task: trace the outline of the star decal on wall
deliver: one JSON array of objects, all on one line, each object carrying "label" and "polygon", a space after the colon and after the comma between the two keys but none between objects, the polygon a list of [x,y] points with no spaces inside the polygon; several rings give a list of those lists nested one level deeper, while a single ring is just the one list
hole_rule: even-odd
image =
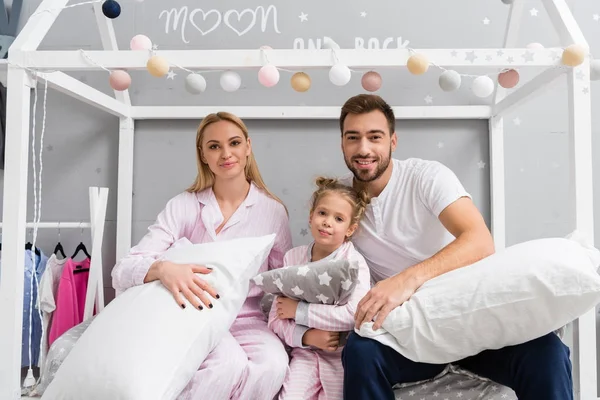
[{"label": "star decal on wall", "polygon": [[584,79],[586,75],[585,74],[582,70],[578,70],[576,73],[576,77],[578,80],[582,80]]},{"label": "star decal on wall", "polygon": [[364,11],[363,10],[360,14],[361,17],[365,18],[367,15],[368,14]]},{"label": "star decal on wall", "polygon": [[302,230],[301,228],[300,235],[304,236],[308,235],[308,233],[307,229],[303,228]]},{"label": "star decal on wall", "polygon": [[539,12],[536,8],[532,8],[530,11],[530,15],[536,17],[537,17]]},{"label": "star decal on wall", "polygon": [[432,104],[433,102],[433,97],[431,95],[427,95],[424,99],[425,103],[428,104]]},{"label": "star decal on wall", "polygon": [[488,25],[490,24],[490,20],[486,17],[487,18],[484,18],[482,22],[483,22],[484,25]]},{"label": "star decal on wall", "polygon": [[174,79],[177,74],[172,70],[169,70],[167,75],[167,79],[175,80]]},{"label": "star decal on wall", "polygon": [[451,56],[453,57],[457,57],[458,53],[456,50],[452,50],[454,51],[451,51]]},{"label": "star decal on wall", "polygon": [[437,147],[441,149],[442,148],[444,147],[444,143],[442,142],[438,142]]},{"label": "star decal on wall", "polygon": [[600,21],[600,14],[594,14],[593,17],[594,21]]},{"label": "star decal on wall", "polygon": [[481,169],[485,168],[486,164],[483,160],[480,160],[477,164],[479,169]]},{"label": "star decal on wall", "polygon": [[53,145],[48,145],[46,148],[47,151],[53,151],[54,148]]},{"label": "star decal on wall", "polygon": [[303,22],[307,21],[308,17],[308,15],[306,13],[302,12],[299,16],[301,22]]},{"label": "star decal on wall", "polygon": [[491,55],[487,55],[486,57],[486,61],[492,61],[493,57]]},{"label": "star decal on wall", "polygon": [[582,93],[585,94],[589,94],[589,89],[588,87],[584,87],[582,90]]},{"label": "star decal on wall", "polygon": [[513,119],[513,123],[517,126],[520,126],[521,124],[521,119],[518,117],[517,117]]}]

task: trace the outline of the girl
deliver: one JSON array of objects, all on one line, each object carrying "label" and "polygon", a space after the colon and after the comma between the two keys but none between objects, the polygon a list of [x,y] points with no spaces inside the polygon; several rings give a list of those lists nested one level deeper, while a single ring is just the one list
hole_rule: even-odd
[{"label": "girl", "polygon": [[345,259],[357,261],[359,266],[358,282],[348,302],[343,305],[310,304],[283,297],[275,298],[271,308],[268,325],[284,342],[292,348],[289,369],[278,399],[291,399],[306,400],[315,399],[340,400],[343,396],[343,369],[341,360],[340,333],[353,330],[354,326],[354,314],[358,303],[370,288],[370,273],[365,260],[355,249],[349,239],[355,231],[369,201],[366,194],[344,185],[333,179],[317,178],[318,190],[313,194],[309,220],[309,224],[314,241],[310,245],[296,247],[285,254],[284,265],[298,265],[325,259]]},{"label": "girl", "polygon": [[[252,153],[251,143],[246,126],[238,117],[225,112],[205,116],[198,129],[196,141],[197,178],[188,190],[171,199],[147,233],[116,266],[112,272],[113,285],[118,295],[129,287],[157,280],[170,290],[178,304],[184,308],[184,296],[201,312],[219,298],[218,294],[195,273],[210,273],[204,266],[176,264],[168,261],[157,261],[158,257],[176,241],[184,237],[195,243],[200,243],[276,233],[276,241],[268,258],[259,271],[282,267],[283,256],[291,247],[291,236],[286,209],[280,200],[267,189]],[[210,354],[180,396],[180,400],[205,399],[208,392],[211,400],[248,399],[270,399],[276,396],[282,385],[288,365],[288,356],[279,338],[269,330],[266,320],[259,307],[262,291],[252,284],[247,299],[230,331]]]}]

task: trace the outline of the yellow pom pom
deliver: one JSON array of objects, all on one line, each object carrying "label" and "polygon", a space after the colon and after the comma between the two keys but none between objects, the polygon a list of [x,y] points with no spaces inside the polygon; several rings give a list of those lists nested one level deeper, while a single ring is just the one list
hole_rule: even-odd
[{"label": "yellow pom pom", "polygon": [[152,56],[148,61],[146,66],[148,71],[152,76],[157,77],[161,77],[167,74],[169,70],[169,64],[167,60],[159,56]]},{"label": "yellow pom pom", "polygon": [[586,50],[582,45],[574,44],[567,47],[564,51],[562,55],[562,62],[564,65],[574,67],[580,65],[584,60],[586,54]]},{"label": "yellow pom pom", "polygon": [[309,75],[303,72],[297,72],[292,76],[291,81],[291,85],[294,90],[298,92],[305,92],[310,89],[311,83],[311,79]]},{"label": "yellow pom pom", "polygon": [[409,71],[413,74],[418,75],[425,73],[428,69],[429,63],[427,59],[424,55],[417,54],[409,57],[407,63],[407,67]]}]

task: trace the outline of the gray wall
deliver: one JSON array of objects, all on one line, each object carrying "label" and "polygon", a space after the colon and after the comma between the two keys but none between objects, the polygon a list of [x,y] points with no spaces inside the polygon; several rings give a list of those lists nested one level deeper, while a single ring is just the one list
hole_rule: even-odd
[{"label": "gray wall", "polygon": [[[293,48],[329,35],[344,48],[355,47],[361,43],[384,43],[388,37],[391,49],[402,45],[417,48],[501,48],[509,8],[500,1],[463,0],[460,4],[444,0],[364,2],[342,0],[297,2],[229,1],[206,0],[201,5],[205,12],[218,9],[222,24],[204,36],[189,21],[185,26],[183,43],[181,22],[176,30],[166,26],[165,2],[147,0],[141,3],[124,0],[122,16],[114,21],[120,47],[127,48],[131,37],[139,32],[148,35],[162,49],[257,48],[264,44],[277,48]],[[544,95],[513,112],[505,118],[506,139],[507,244],[511,244],[533,238],[567,234],[572,226],[567,197],[568,177],[566,85],[563,81]],[[87,221],[89,217],[87,195],[89,186],[106,186],[111,189],[104,246],[104,278],[107,299],[112,298],[110,272],[114,264],[117,175],[117,119],[49,90],[45,141],[42,210],[42,221]],[[295,245],[309,241],[301,232],[307,223],[307,202],[318,174],[340,174],[345,172],[339,148],[337,121],[249,121],[249,125],[261,170],[270,188],[286,202],[290,211]],[[185,188],[195,176],[194,137],[198,121],[137,122],[136,128],[133,241],[138,241],[168,199]],[[227,94],[218,87],[219,73],[206,73],[209,89],[201,96],[188,95],[183,88],[184,71],[177,71],[174,80],[152,78],[144,71],[134,72],[131,93],[135,105],[341,105],[346,98],[361,91],[359,73],[347,87],[339,88],[329,84],[326,71],[312,71],[313,88],[306,94],[294,93],[287,84],[290,73],[282,72],[281,84],[268,90],[259,86],[254,72],[243,73],[242,90]],[[400,142],[395,157],[418,157],[440,160],[455,170],[489,223],[489,185],[487,121],[399,121]],[[426,76],[414,77],[401,70],[383,70],[384,85],[379,94],[395,105],[425,105],[424,97],[432,95],[433,105],[488,104],[490,99],[477,99],[470,92],[468,78],[459,93],[445,94],[437,86],[437,72],[434,68]],[[44,49],[100,49],[100,42],[90,5],[64,10],[40,48]],[[527,1],[518,46],[537,41],[551,48],[559,43],[540,1]],[[600,12],[594,0],[577,0],[569,3],[594,52],[600,52],[600,23],[592,15]],[[226,19],[238,31],[252,19],[249,12],[238,22],[231,10],[256,9],[259,5],[270,12],[262,29],[260,11],[255,24],[247,33],[239,35],[225,23]],[[110,93],[106,72],[73,74],[106,93]],[[58,238],[56,230],[41,230],[38,242],[44,251],[50,254]],[[81,239],[81,232],[62,230],[61,236],[69,254]],[[214,12],[202,23],[200,11],[194,14],[198,28],[207,30],[218,14]],[[187,7],[190,14],[197,6],[192,1],[171,0],[169,9]],[[39,1],[26,1],[22,20],[32,13]],[[595,191],[600,189],[600,172],[595,162]],[[539,70],[522,71],[522,82],[527,80]],[[599,133],[600,120],[594,116],[594,133]],[[478,74],[490,71],[470,69],[459,72]],[[598,108],[598,94],[592,90],[593,105]],[[89,231],[84,231],[84,241],[89,245]],[[593,144],[594,154],[599,152],[597,139]],[[32,194],[30,190],[30,221],[32,216]],[[308,18],[302,23],[300,16],[303,12]],[[41,90],[38,113],[41,117]],[[529,12],[538,9],[537,17]]]}]

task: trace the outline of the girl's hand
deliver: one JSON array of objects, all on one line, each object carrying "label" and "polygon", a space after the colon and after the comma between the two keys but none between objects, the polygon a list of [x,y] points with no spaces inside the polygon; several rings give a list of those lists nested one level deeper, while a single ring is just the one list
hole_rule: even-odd
[{"label": "girl's hand", "polygon": [[339,346],[340,336],[340,332],[333,332],[327,331],[311,328],[304,333],[302,340],[303,345],[316,347],[322,350],[326,351],[333,352],[337,350]]},{"label": "girl's hand", "polygon": [[178,304],[185,309],[184,297],[196,308],[201,310],[205,307],[213,308],[212,302],[205,293],[207,293],[214,298],[220,298],[215,289],[211,287],[208,283],[196,275],[197,273],[204,274],[209,274],[212,270],[202,265],[188,264],[178,264],[164,260],[153,262],[144,280],[145,283],[156,280],[160,280],[161,282],[173,295]]},{"label": "girl's hand", "polygon": [[298,301],[294,300],[284,297],[278,296],[276,300],[276,311],[278,319],[294,319],[295,317],[298,304]]}]

